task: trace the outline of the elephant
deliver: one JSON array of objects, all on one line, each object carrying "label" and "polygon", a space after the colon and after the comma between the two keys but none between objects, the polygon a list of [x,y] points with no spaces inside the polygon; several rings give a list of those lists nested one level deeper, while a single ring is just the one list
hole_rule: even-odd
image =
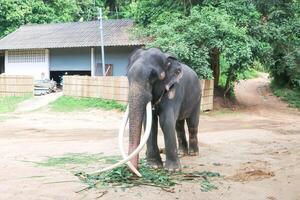
[{"label": "elephant", "polygon": [[[179,171],[181,167],[178,154],[185,155],[197,155],[199,151],[197,134],[198,130],[201,96],[201,89],[197,75],[191,68],[181,62],[175,57],[156,48],[148,49],[137,49],[129,58],[128,70],[127,75],[129,83],[129,144],[128,153],[131,154],[138,146],[140,142],[142,126],[147,103],[151,102],[153,108],[152,115],[152,123],[150,135],[147,144],[146,160],[148,165],[153,168],[162,168],[163,164],[157,142],[158,126],[158,121],[162,130],[164,137],[166,158],[165,165],[165,169],[169,171]],[[139,157],[137,155],[131,159],[132,165],[137,168]],[[186,120],[189,133],[189,141],[187,142],[184,125]],[[176,134],[177,133],[178,148],[177,150]]]},{"label": "elephant", "polygon": [[[162,130],[164,137],[166,158],[165,165],[165,169],[172,172],[181,170],[181,166],[178,154],[191,156],[198,155],[198,138],[197,138],[199,119],[201,98],[201,87],[196,73],[189,67],[181,62],[175,57],[156,48],[142,49],[142,48],[135,51],[129,56],[127,77],[129,82],[128,103],[127,109],[119,133],[119,146],[123,159],[117,163],[101,170],[100,172],[110,170],[122,164],[127,163],[130,168],[137,176],[141,176],[137,169],[138,167],[139,153],[147,141],[146,161],[148,165],[153,168],[162,168],[163,164],[157,142],[158,126],[158,121]],[[128,156],[125,154],[122,142],[123,135],[129,117],[129,139]],[[189,133],[189,142],[186,138],[184,125],[186,120]],[[143,122],[145,126],[145,135],[141,140],[141,134]]]}]

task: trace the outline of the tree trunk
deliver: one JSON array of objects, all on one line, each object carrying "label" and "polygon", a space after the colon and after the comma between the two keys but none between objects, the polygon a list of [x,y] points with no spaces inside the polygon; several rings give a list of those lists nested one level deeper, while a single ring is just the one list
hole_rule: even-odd
[{"label": "tree trunk", "polygon": [[220,52],[218,48],[214,48],[210,51],[210,55],[211,61],[210,59],[211,68],[213,71],[214,82],[214,86],[217,87],[219,82],[220,70]]},{"label": "tree trunk", "polygon": [[235,68],[234,66],[230,66],[227,77],[225,86],[224,91],[224,97],[225,99],[229,97],[232,97],[230,93],[228,93],[234,89],[233,83],[237,80],[236,79],[237,77],[235,73],[234,75],[234,68]]}]

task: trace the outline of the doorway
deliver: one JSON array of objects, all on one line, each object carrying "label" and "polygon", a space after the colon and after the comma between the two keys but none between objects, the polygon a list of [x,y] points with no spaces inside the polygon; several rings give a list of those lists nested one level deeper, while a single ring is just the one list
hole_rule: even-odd
[{"label": "doorway", "polygon": [[4,68],[5,62],[5,60],[4,53],[1,53],[0,51],[0,74],[4,73],[5,71],[5,66]]}]

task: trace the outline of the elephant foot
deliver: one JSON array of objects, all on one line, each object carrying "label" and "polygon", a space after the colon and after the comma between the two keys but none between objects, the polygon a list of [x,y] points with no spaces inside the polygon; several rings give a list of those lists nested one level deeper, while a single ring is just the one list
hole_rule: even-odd
[{"label": "elephant foot", "polygon": [[181,165],[179,160],[177,161],[170,161],[166,160],[165,165],[165,170],[171,173],[177,172],[181,171]]},{"label": "elephant foot", "polygon": [[189,147],[189,155],[191,156],[195,156],[199,155],[199,153],[198,142],[196,141],[194,142],[190,142]]},{"label": "elephant foot", "polygon": [[163,163],[162,163],[161,159],[147,159],[147,164],[150,168],[154,169],[158,169],[163,167]]},{"label": "elephant foot", "polygon": [[198,156],[199,154],[199,152],[190,151],[189,154],[191,156]]},{"label": "elephant foot", "polygon": [[189,153],[187,153],[191,156],[198,156],[199,155],[199,151],[198,147],[196,148],[189,148]]},{"label": "elephant foot", "polygon": [[184,148],[180,148],[179,147],[178,152],[179,157],[183,157],[188,155],[188,149]]}]

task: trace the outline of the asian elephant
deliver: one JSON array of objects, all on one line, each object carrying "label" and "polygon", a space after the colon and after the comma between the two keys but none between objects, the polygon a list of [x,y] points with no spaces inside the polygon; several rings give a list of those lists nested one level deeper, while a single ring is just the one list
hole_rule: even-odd
[{"label": "asian elephant", "polygon": [[[148,165],[154,168],[159,168],[163,166],[157,142],[158,121],[164,135],[166,159],[165,164],[165,169],[169,171],[175,171],[180,170],[181,166],[179,159],[178,154],[191,155],[198,155],[198,142],[197,135],[200,111],[201,91],[199,81],[195,72],[188,66],[178,61],[175,57],[163,52],[160,49],[154,48],[148,49],[138,49],[129,57],[128,72],[127,74],[129,83],[129,150],[129,155],[137,148],[140,142],[142,126],[145,115],[147,102],[151,102],[152,106],[152,123],[150,136],[147,142],[147,150],[146,157]],[[133,166],[138,168],[138,154],[130,160]],[[187,142],[184,126],[186,120],[189,133],[189,139]],[[176,142],[176,134],[177,132],[177,140]],[[177,142],[178,141],[178,149],[177,149]]]}]

